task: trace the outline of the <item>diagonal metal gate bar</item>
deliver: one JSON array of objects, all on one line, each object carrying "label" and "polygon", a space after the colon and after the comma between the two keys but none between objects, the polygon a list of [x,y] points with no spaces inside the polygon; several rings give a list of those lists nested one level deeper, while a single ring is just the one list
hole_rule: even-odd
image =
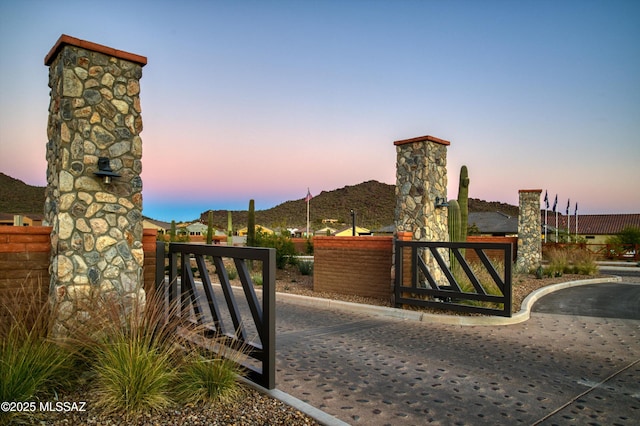
[{"label": "diagonal metal gate bar", "polygon": [[[468,243],[409,241],[395,240],[395,278],[394,293],[396,306],[409,305],[446,309],[510,317],[512,306],[512,245],[507,243]],[[473,251],[478,260],[473,262],[468,260],[467,251]]]},{"label": "diagonal metal gate bar", "polygon": [[[163,270],[157,280],[170,305],[180,300],[180,315],[185,320],[193,321],[209,329],[208,337],[217,337],[217,343],[221,342],[232,349],[242,347],[249,357],[258,362],[259,366],[249,363],[242,364],[249,371],[248,378],[269,390],[275,387],[275,249],[267,248],[232,247],[177,243],[170,243],[168,252],[169,262],[169,281],[165,282]],[[223,260],[230,259],[238,272],[244,297],[237,298]],[[262,291],[259,299],[257,295],[247,261],[254,261],[261,264]],[[223,295],[216,295],[204,257],[212,258]],[[194,259],[201,281],[195,280],[191,264]],[[257,340],[253,334],[257,334]]]}]

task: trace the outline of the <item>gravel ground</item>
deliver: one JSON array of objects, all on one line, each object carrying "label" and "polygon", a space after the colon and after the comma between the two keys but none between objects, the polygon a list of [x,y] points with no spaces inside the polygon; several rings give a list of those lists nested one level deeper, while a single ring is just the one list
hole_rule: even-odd
[{"label": "gravel ground", "polygon": [[[62,396],[60,400],[73,401],[87,401],[87,412],[49,413],[41,414],[39,418],[31,419],[31,424],[50,425],[118,425],[123,424],[143,426],[164,425],[317,425],[313,419],[281,402],[248,387],[243,387],[242,396],[233,403],[217,404],[201,404],[170,409],[161,412],[146,414],[134,419],[125,419],[117,415],[106,415],[92,408],[90,392],[79,392]],[[313,293],[313,277],[300,275],[294,268],[277,272],[276,290],[281,292],[383,306],[391,306],[390,300],[376,299],[330,293]],[[513,279],[513,290],[514,312],[519,311],[522,300],[530,293],[542,287],[561,282],[586,278],[579,275],[567,275],[557,278],[536,279],[533,275],[516,275]],[[431,310],[429,312],[443,312]]]},{"label": "gravel ground", "polygon": [[135,418],[126,419],[119,415],[107,415],[91,408],[91,396],[84,393],[79,393],[62,396],[61,400],[68,401],[87,401],[87,412],[62,412],[41,414],[39,418],[31,419],[31,424],[42,425],[94,425],[98,426],[111,425],[159,426],[170,425],[209,425],[213,426],[220,425],[318,425],[315,420],[279,401],[251,388],[243,387],[242,394],[237,400],[231,403],[203,404],[184,406],[153,413],[148,413]]}]

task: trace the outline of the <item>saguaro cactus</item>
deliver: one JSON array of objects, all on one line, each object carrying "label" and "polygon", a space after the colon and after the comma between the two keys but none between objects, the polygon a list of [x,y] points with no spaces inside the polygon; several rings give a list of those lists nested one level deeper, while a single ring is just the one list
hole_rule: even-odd
[{"label": "saguaro cactus", "polygon": [[232,219],[232,212],[228,210],[227,239],[227,245],[232,246],[233,244],[233,238]]},{"label": "saguaro cactus", "polygon": [[469,188],[470,180],[468,176],[468,172],[467,167],[463,165],[460,171],[458,197],[457,201],[459,205],[460,210],[461,228],[460,241],[465,242],[467,238],[468,224],[468,192]]},{"label": "saguaro cactus", "polygon": [[[461,242],[461,228],[463,227],[461,221],[461,215],[459,203],[455,200],[450,200],[448,208],[448,221],[449,237],[451,242]],[[458,263],[454,254],[453,251],[450,251],[450,267],[453,272],[457,267]]]},{"label": "saguaro cactus", "polygon": [[208,213],[207,233],[206,238],[206,244],[210,245],[212,244],[213,236],[213,212],[210,210]]},{"label": "saguaro cactus", "polygon": [[251,247],[255,246],[256,242],[255,213],[255,204],[253,198],[249,202],[248,218],[247,233],[247,246]]},{"label": "saguaro cactus", "polygon": [[170,236],[170,242],[172,242],[176,241],[176,224],[175,220],[172,220],[169,234]]}]

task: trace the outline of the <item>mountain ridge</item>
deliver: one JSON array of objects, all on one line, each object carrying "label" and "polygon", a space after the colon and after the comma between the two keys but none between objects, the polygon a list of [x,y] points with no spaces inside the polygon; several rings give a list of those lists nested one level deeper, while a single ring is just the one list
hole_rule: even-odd
[{"label": "mountain ridge", "polygon": [[[310,200],[310,223],[313,229],[324,228],[323,220],[330,219],[337,221],[330,227],[335,228],[345,227],[351,224],[351,209],[355,211],[357,225],[372,229],[376,229],[393,224],[395,204],[395,185],[387,184],[372,180],[355,185],[348,185],[334,190],[322,191]],[[33,186],[0,172],[0,213],[19,214],[43,214],[45,198],[45,187]],[[297,227],[306,226],[306,200],[302,198],[297,200],[289,200],[269,209],[256,211],[256,224],[274,228]],[[492,212],[499,211],[511,216],[518,216],[518,207],[498,202],[490,202],[469,198],[469,212]],[[247,225],[248,210],[232,210],[233,228],[238,229]],[[227,210],[212,210],[214,218],[214,226],[221,229],[227,229]],[[207,223],[209,210],[201,213],[199,219],[202,223]]]}]

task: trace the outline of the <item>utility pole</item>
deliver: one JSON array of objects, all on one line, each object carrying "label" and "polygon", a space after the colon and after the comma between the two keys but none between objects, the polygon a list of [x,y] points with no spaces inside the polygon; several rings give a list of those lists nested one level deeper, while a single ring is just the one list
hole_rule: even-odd
[{"label": "utility pole", "polygon": [[356,212],[352,209],[351,208],[352,226],[352,236],[356,236]]}]

